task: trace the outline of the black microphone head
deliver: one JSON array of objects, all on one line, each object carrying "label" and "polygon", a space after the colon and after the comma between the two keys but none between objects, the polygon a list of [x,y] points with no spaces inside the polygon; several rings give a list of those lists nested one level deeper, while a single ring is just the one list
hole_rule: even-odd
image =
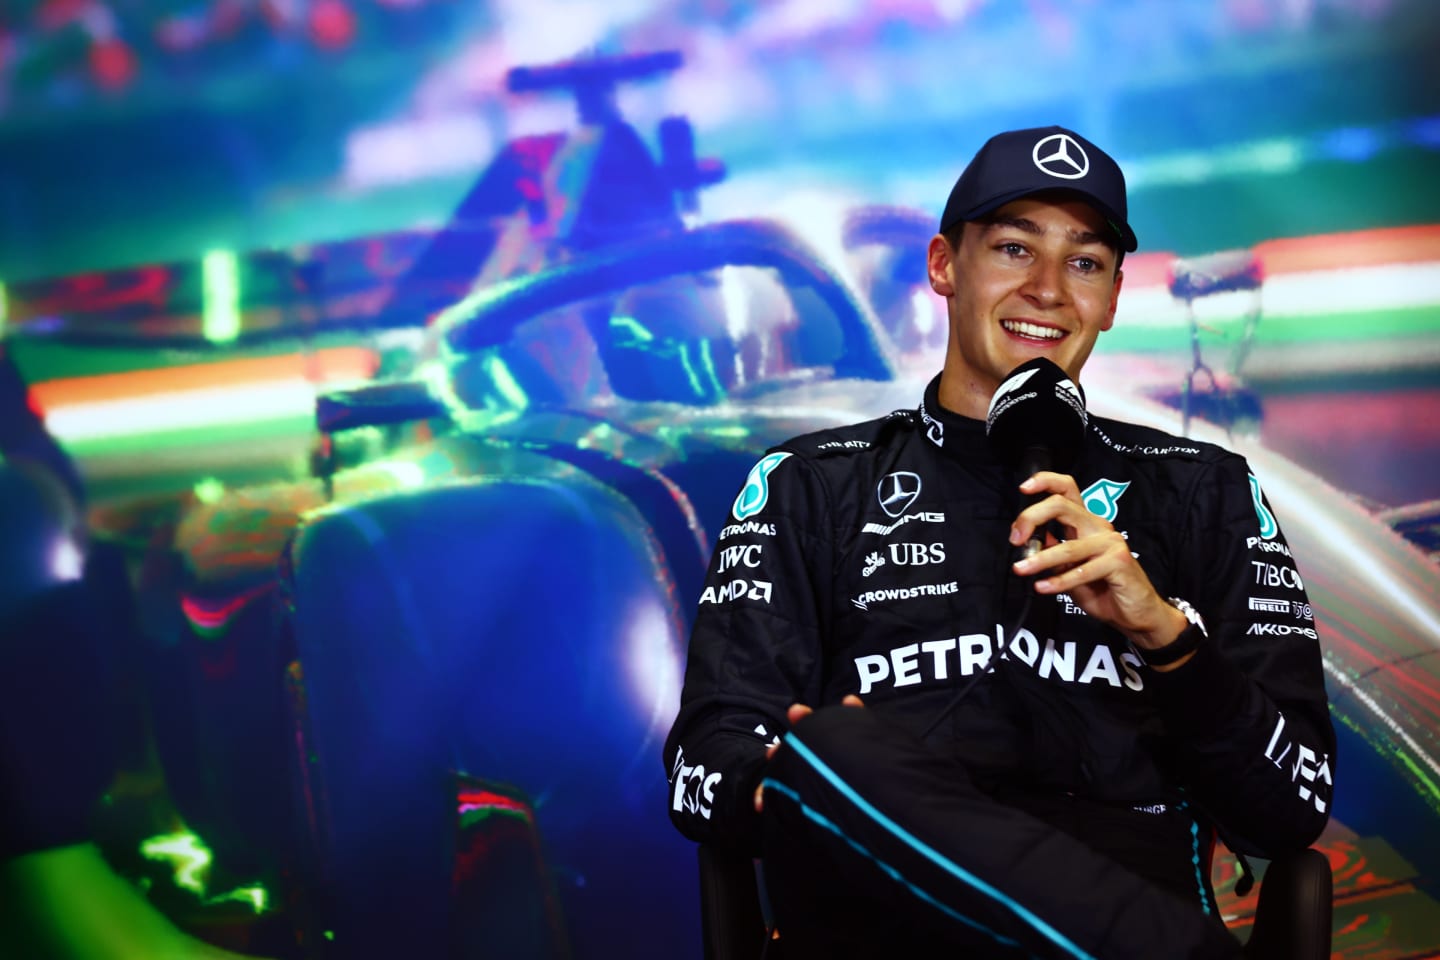
[{"label": "black microphone head", "polygon": [[[1078,455],[1082,446],[1088,422],[1083,391],[1057,364],[1042,357],[1027,361],[1010,372],[992,396],[986,422],[987,437],[1002,460],[1028,474],[1036,469],[1066,470]],[[1049,462],[1036,462],[1037,454]]]}]

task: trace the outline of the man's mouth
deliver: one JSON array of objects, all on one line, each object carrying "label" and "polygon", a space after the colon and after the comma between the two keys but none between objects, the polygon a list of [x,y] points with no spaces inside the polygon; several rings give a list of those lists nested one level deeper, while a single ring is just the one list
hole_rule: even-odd
[{"label": "man's mouth", "polygon": [[1009,320],[1002,320],[1001,325],[1007,332],[1030,339],[1045,341],[1056,341],[1066,336],[1063,330],[1023,321]]}]

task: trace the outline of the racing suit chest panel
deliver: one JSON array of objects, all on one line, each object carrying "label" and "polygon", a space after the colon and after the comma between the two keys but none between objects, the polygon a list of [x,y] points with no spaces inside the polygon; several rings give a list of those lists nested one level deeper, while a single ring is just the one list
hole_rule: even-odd
[{"label": "racing suit chest panel", "polygon": [[[1166,791],[1143,743],[1159,731],[1136,660],[1118,633],[1089,618],[1069,597],[1033,596],[1025,628],[1013,633],[1020,587],[1010,575],[1009,525],[1020,508],[1015,479],[987,453],[983,437],[958,437],[950,430],[948,450],[939,450],[918,431],[895,436],[883,447],[822,466],[834,473],[831,488],[853,491],[835,519],[837,549],[830,615],[836,628],[826,645],[826,700],[853,692],[919,732],[952,698],[958,685],[989,669],[1005,634],[1012,640],[1018,668],[1032,670],[1051,685],[1057,698],[1075,703],[1064,735],[1103,744],[1093,761],[1108,787],[1148,798]],[[1010,689],[993,676],[983,677],[936,733],[937,745],[985,768],[1012,768],[1024,762],[1026,720]],[[1124,499],[1123,528],[1134,551],[1168,583],[1169,558],[1164,530],[1180,527],[1173,512],[1139,496]],[[1073,471],[1082,488],[1098,483],[1097,491],[1152,487],[1152,481],[1110,450],[1090,450]]]}]

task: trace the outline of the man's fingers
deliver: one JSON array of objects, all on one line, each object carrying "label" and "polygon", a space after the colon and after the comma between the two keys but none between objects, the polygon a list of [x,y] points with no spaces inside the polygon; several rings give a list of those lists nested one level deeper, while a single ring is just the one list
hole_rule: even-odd
[{"label": "man's fingers", "polygon": [[804,704],[796,703],[789,706],[787,713],[787,720],[790,725],[793,726],[806,716],[813,712],[812,708]]},{"label": "man's fingers", "polygon": [[864,707],[865,705],[859,696],[854,694],[847,694],[842,700],[842,705],[850,707]]},{"label": "man's fingers", "polygon": [[754,808],[757,814],[763,812],[763,784],[757,786],[754,792],[753,799]]}]

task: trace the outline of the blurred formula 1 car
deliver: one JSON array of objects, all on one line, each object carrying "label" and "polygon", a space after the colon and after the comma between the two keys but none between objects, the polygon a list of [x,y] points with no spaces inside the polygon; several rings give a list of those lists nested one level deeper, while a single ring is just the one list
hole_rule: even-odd
[{"label": "blurred formula 1 car", "polygon": [[[770,224],[731,222],[636,242],[476,293],[442,314],[430,331],[433,376],[363,388],[322,399],[318,419],[327,433],[423,418],[437,437],[399,443],[383,458],[329,476],[330,500],[318,483],[298,505],[291,491],[251,490],[192,514],[180,534],[190,562],[183,602],[193,624],[218,624],[244,593],[224,571],[235,555],[195,549],[226,530],[271,528],[286,539],[279,589],[286,651],[303,675],[303,786],[314,810],[322,886],[337,893],[337,913],[378,943],[399,902],[408,918],[446,902],[444,773],[455,768],[503,782],[530,798],[575,955],[602,955],[613,948],[656,957],[693,949],[691,864],[656,813],[668,799],[650,763],[677,696],[686,616],[736,481],[763,448],[788,436],[914,403],[924,381],[893,377],[895,367],[876,322],[793,236]],[[1284,512],[1317,608],[1297,613],[1297,629],[1321,631],[1337,714],[1387,761],[1391,795],[1409,796],[1421,819],[1436,815],[1425,777],[1403,771],[1434,768],[1437,728],[1433,691],[1400,664],[1434,663],[1439,638],[1431,599],[1440,576],[1415,550],[1328,486],[1259,448],[1243,449]],[[1090,389],[1096,409],[1174,430],[1174,411],[1102,383]],[[239,629],[211,651],[266,645]],[[397,873],[386,877],[363,869],[381,851]],[[633,921],[636,884],[646,891],[643,925]],[[273,582],[267,566],[245,590]]]},{"label": "blurred formula 1 car", "polygon": [[[698,952],[693,854],[662,816],[667,792],[654,758],[677,703],[686,623],[725,512],[747,467],[772,442],[914,404],[925,381],[899,373],[891,344],[908,342],[898,319],[883,325],[795,235],[773,223],[735,222],[693,228],[663,216],[629,237],[580,231],[573,245],[558,234],[529,267],[488,279],[441,312],[426,334],[425,357],[413,376],[322,397],[316,415],[323,438],[370,437],[365,462],[348,466],[345,442],[322,444],[313,481],[249,486],[184,511],[172,548],[152,557],[147,607],[170,612],[172,692],[160,733],[181,808],[226,860],[286,869],[291,893],[334,939],[306,938],[343,956],[437,953],[472,940],[525,956],[685,956]],[[1400,664],[1434,664],[1440,641],[1432,599],[1440,585],[1436,569],[1326,486],[1260,449],[1244,450],[1273,497],[1283,499],[1289,537],[1303,559],[1341,719],[1360,731],[1398,792],[1433,817],[1440,808],[1425,770],[1438,772],[1435,683],[1418,682]],[[497,860],[485,843],[457,846],[457,798],[469,817],[525,824],[531,838],[507,849],[533,852]],[[1173,411],[1088,383],[1097,410],[1175,430]],[[485,889],[481,903],[456,894]]]}]

